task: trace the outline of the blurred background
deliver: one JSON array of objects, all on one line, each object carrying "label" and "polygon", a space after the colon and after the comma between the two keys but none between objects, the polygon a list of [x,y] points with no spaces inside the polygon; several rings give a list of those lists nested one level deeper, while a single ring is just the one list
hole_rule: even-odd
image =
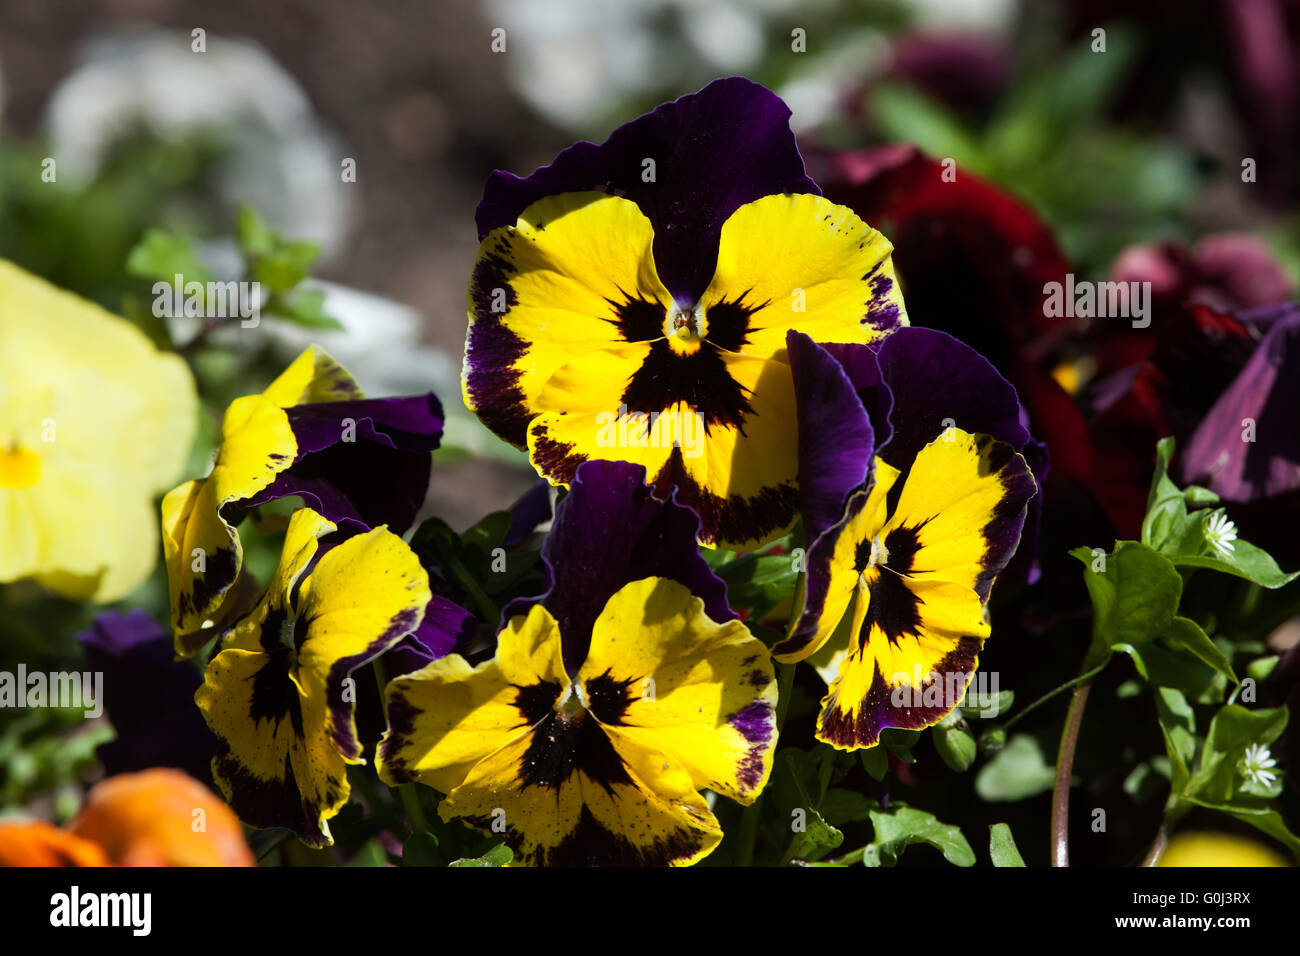
[{"label": "blurred background", "polygon": [[[372,396],[434,389],[449,416],[426,508],[459,530],[508,505],[537,479],[522,455],[488,434],[461,405],[458,376],[465,332],[465,290],[478,239],[473,218],[484,180],[494,168],[526,175],[578,139],[602,140],[618,125],[721,76],[743,74],[776,90],[791,108],[810,171],[835,199],[890,208],[882,226],[897,245],[913,321],[947,327],[974,304],[984,326],[967,338],[1011,377],[1033,408],[1037,427],[1050,418],[1053,396],[1035,393],[1033,374],[1049,376],[1089,417],[1047,435],[1055,474],[1087,488],[1087,508],[1062,495],[1061,511],[1087,527],[1045,537],[1063,549],[1092,535],[1106,544],[1123,531],[1123,508],[1106,497],[1116,473],[1138,491],[1143,506],[1155,435],[1179,431],[1163,421],[1135,437],[1123,427],[1083,434],[1116,405],[1088,384],[1137,366],[1153,353],[1155,331],[1139,341],[1086,339],[1078,326],[1028,341],[1004,306],[1024,278],[962,271],[971,249],[958,243],[927,273],[922,234],[886,228],[906,200],[856,194],[837,151],[909,142],[992,185],[1019,213],[981,195],[950,222],[941,216],[913,220],[933,238],[939,228],[970,229],[986,200],[991,231],[1015,231],[1009,219],[1023,215],[1022,243],[1005,260],[1030,275],[1027,306],[1041,318],[1040,284],[1068,269],[1080,279],[1143,278],[1180,301],[1196,295],[1222,309],[1265,305],[1293,297],[1300,276],[1300,0],[0,0],[0,255],[141,325],[159,343],[187,352],[205,404],[190,474],[205,474],[222,411],[231,397],[260,390],[312,340],[332,351]],[[306,285],[324,295],[320,308],[265,321],[257,332],[218,330],[200,349],[185,348],[196,330],[152,318],[146,303],[161,260],[132,254],[153,229],[169,237],[159,248],[193,256],[216,278],[237,278],[241,265],[235,225],[242,206],[255,210],[274,229],[319,251]],[[32,714],[0,733],[0,804],[63,801],[51,816],[67,816],[79,792],[72,786],[103,738],[47,736]],[[72,636],[91,610],[12,587],[0,589],[0,633],[28,660],[75,658]],[[166,619],[165,576],[128,602]],[[1127,446],[1146,474],[1125,474],[1112,454]],[[1098,468],[1070,459],[1091,440]],[[1203,393],[1206,408],[1241,364]],[[1020,262],[1020,248],[1033,246],[1041,260]]]}]

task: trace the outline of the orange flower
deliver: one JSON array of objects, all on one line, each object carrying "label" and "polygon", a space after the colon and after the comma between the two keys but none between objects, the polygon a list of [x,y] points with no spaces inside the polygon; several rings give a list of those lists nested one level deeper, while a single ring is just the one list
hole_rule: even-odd
[{"label": "orange flower", "polygon": [[255,860],[243,837],[243,828],[231,809],[204,785],[183,773],[172,769],[154,769],[111,777],[92,788],[79,816],[67,832],[43,821],[0,822],[0,867],[23,866],[255,866]]},{"label": "orange flower", "polygon": [[113,863],[124,866],[252,866],[256,863],[244,839],[242,826],[229,807],[207,788],[184,773],[170,769],[153,769],[141,772],[114,776],[94,786],[70,832],[101,845]]},{"label": "orange flower", "polygon": [[69,833],[43,821],[0,821],[0,867],[97,867],[110,865],[106,855],[99,845]]}]

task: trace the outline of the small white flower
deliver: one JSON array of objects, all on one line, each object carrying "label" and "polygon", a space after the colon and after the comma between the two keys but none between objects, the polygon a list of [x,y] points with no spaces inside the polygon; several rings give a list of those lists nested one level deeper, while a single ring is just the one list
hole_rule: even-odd
[{"label": "small white flower", "polygon": [[1277,765],[1276,760],[1272,758],[1268,747],[1260,744],[1250,744],[1247,748],[1239,766],[1243,775],[1249,782],[1266,787],[1271,786],[1278,777],[1270,770]]},{"label": "small white flower", "polygon": [[1226,556],[1231,554],[1235,547],[1234,542],[1237,537],[1237,530],[1235,524],[1227,518],[1221,508],[1212,512],[1206,520],[1204,527],[1204,534],[1207,542],[1212,546],[1214,550]]}]

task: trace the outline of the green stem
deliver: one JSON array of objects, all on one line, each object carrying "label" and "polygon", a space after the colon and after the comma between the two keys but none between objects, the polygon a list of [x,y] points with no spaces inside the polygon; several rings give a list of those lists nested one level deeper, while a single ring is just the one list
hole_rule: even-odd
[{"label": "green stem", "polygon": [[868,847],[864,846],[828,861],[833,864],[846,866],[859,863],[861,862]]},{"label": "green stem", "polygon": [[[413,833],[428,832],[428,824],[413,784],[403,784],[395,789],[406,814],[409,827]],[[384,709],[386,715],[386,689],[389,681],[386,664],[381,656],[374,659],[372,667],[378,685],[381,701],[385,703]]]},{"label": "green stem", "polygon": [[1034,710],[1057,696],[1063,692],[1095,677],[1105,668],[1107,662],[1103,663],[1092,669],[1083,673],[1048,692],[1011,717],[1002,727],[1002,731],[1007,731],[1024,717]]},{"label": "green stem", "polygon": [[445,562],[465,588],[476,608],[484,617],[484,622],[490,627],[495,628],[501,613],[495,604],[461,562],[454,556],[447,554],[442,557]]},{"label": "green stem", "polygon": [[[739,826],[738,839],[737,865],[744,867],[752,867],[756,846],[758,825],[761,815],[764,793],[760,793],[753,803],[746,807],[742,814]],[[778,663],[778,699],[775,717],[778,741],[789,705],[796,665],[783,663]]]},{"label": "green stem", "polygon": [[259,865],[264,861],[293,835],[291,832],[288,831],[275,837],[263,848],[256,861]]},{"label": "green stem", "polygon": [[1058,752],[1055,781],[1053,791],[1051,824],[1052,838],[1052,866],[1068,867],[1068,824],[1069,804],[1072,770],[1080,727],[1089,692],[1092,685],[1092,673],[1086,681],[1077,686],[1071,700]]}]

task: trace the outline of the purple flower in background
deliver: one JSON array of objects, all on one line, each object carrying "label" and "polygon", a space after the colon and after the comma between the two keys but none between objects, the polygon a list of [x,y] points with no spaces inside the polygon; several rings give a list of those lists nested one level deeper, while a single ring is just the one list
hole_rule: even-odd
[{"label": "purple flower in background", "polygon": [[104,673],[104,708],[117,736],[96,751],[108,775],[161,767],[177,767],[211,786],[210,764],[216,744],[192,698],[203,677],[191,663],[175,660],[171,639],[163,627],[142,609],[126,613],[106,612],[96,617],[91,628],[77,635],[92,671]]},{"label": "purple flower in background", "polygon": [[1231,504],[1256,502],[1300,491],[1300,431],[1297,427],[1297,414],[1300,409],[1300,304],[1292,304],[1238,313],[1238,319],[1265,330],[1262,340],[1232,383],[1221,395],[1188,440],[1179,461],[1184,482],[1203,484]]}]

